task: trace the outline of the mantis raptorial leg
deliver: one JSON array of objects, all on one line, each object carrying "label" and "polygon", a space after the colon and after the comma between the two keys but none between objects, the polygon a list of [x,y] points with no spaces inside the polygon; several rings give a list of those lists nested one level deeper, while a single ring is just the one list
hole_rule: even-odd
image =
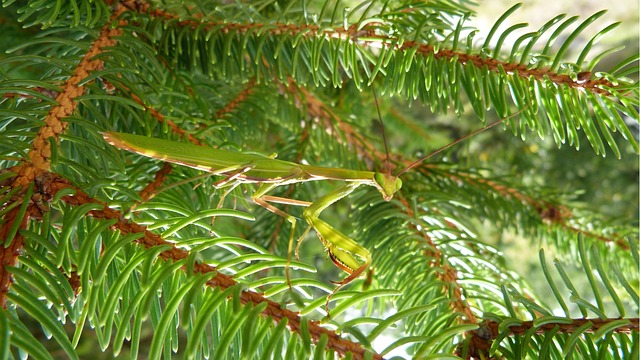
[{"label": "mantis raptorial leg", "polygon": [[[329,206],[352,193],[361,184],[357,183],[349,183],[332,191],[316,201],[304,210],[303,215],[309,225],[307,231],[311,228],[315,229],[318,236],[327,250],[332,261],[336,266],[349,274],[348,276],[341,281],[336,283],[338,285],[328,297],[325,306],[328,314],[328,304],[332,296],[342,287],[360,276],[369,266],[372,260],[370,252],[348,237],[319,218],[321,212]],[[352,255],[356,255],[363,262],[359,262]]]},{"label": "mantis raptorial leg", "polygon": [[[302,215],[309,225],[297,242],[295,253],[298,259],[299,245],[310,229],[314,229],[334,264],[350,275],[336,284],[340,285],[327,297],[327,304],[330,299],[343,285],[347,284],[359,276],[371,264],[371,255],[367,250],[348,237],[319,218],[321,212],[331,205],[352,193],[361,184],[357,182],[351,182],[332,191],[312,203],[308,202],[265,195],[269,191],[276,187],[276,184],[262,185],[252,197],[253,201],[267,209],[281,216],[290,222],[292,226],[288,249],[288,253],[290,258],[296,225],[296,218],[270,204],[270,202],[306,207]],[[287,263],[286,274],[288,284],[290,280]],[[353,255],[361,259],[358,261]]]}]

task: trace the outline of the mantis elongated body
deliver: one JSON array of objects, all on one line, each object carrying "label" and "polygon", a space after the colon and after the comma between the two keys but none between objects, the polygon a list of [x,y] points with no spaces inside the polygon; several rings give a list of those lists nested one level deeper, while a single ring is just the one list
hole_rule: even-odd
[{"label": "mantis elongated body", "polygon": [[[393,195],[402,187],[402,181],[396,176],[384,173],[312,166],[289,162],[259,155],[209,148],[183,143],[123,133],[107,132],[102,135],[108,143],[121,149],[156,159],[190,167],[225,177],[217,186],[242,183],[261,184],[251,197],[255,203],[284,218],[292,224],[290,243],[291,245],[296,225],[296,218],[271,204],[278,203],[306,207],[303,212],[303,218],[309,224],[305,234],[313,228],[326,249],[333,263],[349,275],[337,284],[344,285],[358,277],[372,263],[369,251],[318,217],[322,211],[336,202],[350,194],[361,185],[367,185],[375,187],[386,201],[392,200]],[[341,180],[348,183],[323,196],[312,203],[267,195],[270,191],[279,186],[317,180]]]},{"label": "mantis elongated body", "polygon": [[[300,240],[313,228],[327,251],[333,263],[349,275],[338,283],[338,287],[328,296],[325,307],[328,314],[328,303],[331,297],[344,285],[359,277],[371,263],[371,256],[368,250],[324,221],[319,218],[323,210],[350,194],[361,185],[373,186],[380,192],[384,200],[389,201],[402,186],[399,176],[434,155],[480,132],[497,125],[521,111],[488,125],[436,150],[412,163],[395,175],[388,173],[321,167],[294,163],[260,155],[202,147],[191,144],[121,133],[111,132],[103,133],[105,140],[115,147],[152,158],[194,168],[225,177],[216,186],[234,186],[241,183],[251,183],[260,185],[251,197],[255,203],[284,218],[291,223],[292,227],[289,243],[289,257],[291,252],[297,219],[293,216],[276,207],[272,203],[304,206],[303,217],[308,226]],[[309,202],[267,195],[273,189],[280,186],[319,180],[337,180],[347,182],[313,202]],[[288,261],[285,273],[289,284]]]}]

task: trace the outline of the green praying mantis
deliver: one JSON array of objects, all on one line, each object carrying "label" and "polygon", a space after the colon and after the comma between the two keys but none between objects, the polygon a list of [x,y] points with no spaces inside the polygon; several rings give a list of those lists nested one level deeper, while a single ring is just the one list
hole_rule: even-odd
[{"label": "green praying mantis", "polygon": [[[293,216],[273,205],[273,203],[305,207],[302,217],[308,225],[302,236],[298,239],[298,244],[313,227],[333,263],[348,274],[343,280],[336,282],[337,287],[327,298],[326,309],[331,298],[340,288],[357,278],[368,268],[372,260],[370,252],[365,248],[320,218],[322,212],[336,202],[348,196],[361,185],[367,185],[376,188],[387,202],[402,188],[402,182],[399,176],[431,157],[453,146],[518,114],[521,110],[510,116],[492,123],[440,148],[410,164],[395,175],[391,174],[388,151],[385,138],[385,149],[387,153],[387,172],[376,172],[314,166],[285,161],[257,154],[210,148],[184,143],[130,134],[111,132],[103,133],[104,138],[109,144],[124,150],[148,157],[190,167],[224,177],[215,186],[235,186],[241,183],[258,184],[258,188],[251,196],[252,201],[287,220],[292,226],[289,242],[289,256],[290,260],[297,219]],[[313,202],[309,202],[267,195],[271,191],[280,186],[322,180],[334,180],[347,182]],[[290,285],[288,259],[285,271],[287,281]],[[382,121],[375,92],[374,96],[381,124]]]}]

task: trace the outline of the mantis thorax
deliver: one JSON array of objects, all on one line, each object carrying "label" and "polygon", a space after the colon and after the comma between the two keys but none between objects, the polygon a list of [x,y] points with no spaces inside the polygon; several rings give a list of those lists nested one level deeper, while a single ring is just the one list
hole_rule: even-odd
[{"label": "mantis thorax", "polygon": [[376,172],[374,176],[374,179],[378,189],[382,195],[385,201],[390,201],[393,197],[396,192],[402,187],[402,181],[396,176],[391,175],[391,174]]}]

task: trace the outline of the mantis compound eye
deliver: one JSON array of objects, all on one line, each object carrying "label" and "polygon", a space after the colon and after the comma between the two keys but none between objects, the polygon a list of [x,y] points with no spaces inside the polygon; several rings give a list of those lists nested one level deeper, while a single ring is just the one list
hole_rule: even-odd
[{"label": "mantis compound eye", "polygon": [[396,177],[395,186],[396,186],[395,191],[394,193],[400,190],[402,186],[402,181],[401,179]]}]

